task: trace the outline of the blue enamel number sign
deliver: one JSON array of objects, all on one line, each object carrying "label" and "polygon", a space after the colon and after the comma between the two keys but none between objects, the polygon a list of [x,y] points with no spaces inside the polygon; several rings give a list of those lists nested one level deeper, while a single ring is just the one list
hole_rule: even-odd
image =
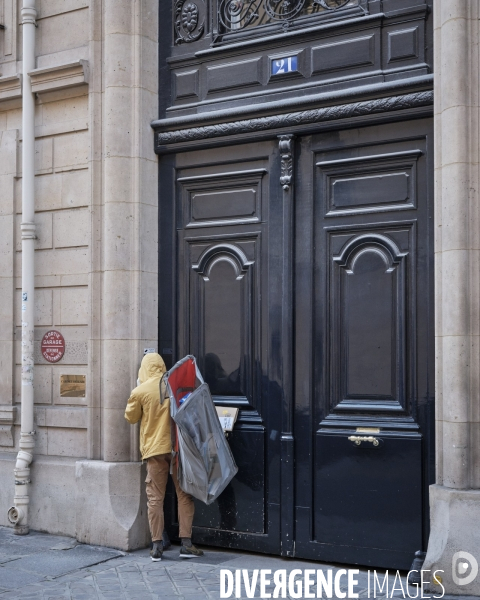
[{"label": "blue enamel number sign", "polygon": [[289,73],[297,71],[297,56],[292,56],[271,60],[271,72],[272,76]]}]

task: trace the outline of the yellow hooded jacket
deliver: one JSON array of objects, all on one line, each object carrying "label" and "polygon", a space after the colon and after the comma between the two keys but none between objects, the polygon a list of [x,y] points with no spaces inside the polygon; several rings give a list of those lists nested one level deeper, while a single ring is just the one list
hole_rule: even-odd
[{"label": "yellow hooded jacket", "polygon": [[156,455],[170,453],[172,449],[171,440],[170,417],[170,402],[168,398],[160,405],[160,379],[166,371],[166,367],[161,355],[154,353],[144,355],[139,371],[138,378],[141,384],[132,391],[126,407],[125,418],[130,423],[135,425],[141,418],[140,437],[140,449],[143,460]]}]

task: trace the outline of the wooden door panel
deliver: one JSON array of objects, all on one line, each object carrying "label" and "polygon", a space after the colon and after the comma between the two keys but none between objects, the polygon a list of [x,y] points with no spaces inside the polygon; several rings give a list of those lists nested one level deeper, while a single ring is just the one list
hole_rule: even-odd
[{"label": "wooden door panel", "polygon": [[[414,554],[422,545],[422,442],[420,434],[397,434],[391,433],[374,434],[380,445],[375,447],[371,442],[363,442],[358,446],[348,439],[352,433],[318,432],[316,436],[317,465],[315,483],[315,505],[314,538],[318,545],[318,555],[327,558],[329,545],[341,546],[345,562],[363,562],[368,565],[392,567],[408,570],[411,565]],[[387,555],[391,550],[396,553],[395,562]],[[359,548],[364,548],[363,553],[359,553]]]},{"label": "wooden door panel", "polygon": [[267,171],[259,164],[240,164],[233,170],[225,172],[217,172],[203,174],[185,175],[177,178],[177,183],[181,185],[181,193],[183,200],[185,227],[206,227],[214,225],[221,226],[251,222],[260,222],[262,218],[262,184]]},{"label": "wooden door panel", "polygon": [[424,143],[418,143],[413,145],[400,143],[399,148],[392,148],[391,144],[375,145],[364,150],[367,155],[351,156],[359,152],[352,149],[334,153],[334,159],[331,152],[320,153],[316,165],[318,169],[317,175],[325,201],[325,214],[330,217],[360,214],[408,210],[416,207],[417,189],[416,181],[417,177],[418,162],[424,151],[416,146],[424,147]]},{"label": "wooden door panel", "polygon": [[203,528],[202,537],[205,543],[216,539],[221,539],[221,532],[225,531],[252,534],[267,534],[267,529],[265,503],[265,464],[259,458],[265,445],[265,433],[263,429],[249,430],[242,428],[229,435],[229,443],[239,471],[237,475],[215,503],[208,506],[199,501],[195,501],[196,508],[195,515],[195,527]]},{"label": "wooden door panel", "polygon": [[199,365],[213,396],[242,396],[253,409],[259,396],[254,393],[257,378],[255,367],[259,360],[257,339],[260,331],[256,319],[260,313],[258,288],[260,273],[258,257],[261,243],[261,232],[252,232],[246,236],[241,234],[222,238],[217,235],[209,239],[204,235],[193,238],[189,236],[184,239],[185,254],[188,258],[186,266],[190,275],[188,295],[191,299],[187,307],[189,323],[189,344],[194,354],[199,357]]},{"label": "wooden door panel", "polygon": [[404,222],[400,224],[325,228],[328,261],[326,277],[329,312],[325,339],[330,403],[329,412],[358,410],[372,412],[405,412],[410,396],[407,390],[407,358],[414,350],[414,339],[411,334],[414,323],[407,316],[407,308],[414,309],[415,287],[411,269],[415,262],[415,223]]},{"label": "wooden door panel", "polygon": [[[428,488],[433,476],[430,459],[433,424],[433,294],[433,259],[431,173],[431,120],[422,120],[325,133],[300,140],[296,198],[297,211],[296,276],[303,293],[297,297],[296,346],[297,375],[296,400],[296,554],[301,557],[395,568],[409,568],[416,551],[425,548],[428,528]],[[359,446],[348,438],[361,437]],[[380,439],[376,447],[369,439]]]},{"label": "wooden door panel", "polygon": [[194,533],[196,542],[262,551],[279,552],[279,496],[277,436],[270,436],[270,431],[279,429],[276,416],[271,414],[269,403],[278,397],[271,369],[269,338],[276,325],[267,305],[269,286],[276,273],[275,268],[268,269],[270,250],[270,231],[275,225],[269,221],[270,205],[277,200],[269,187],[275,145],[266,143],[177,156],[176,183],[177,263],[177,332],[176,355],[194,354],[216,405],[239,408],[239,418],[228,439],[239,470],[238,474],[216,502],[209,506],[196,502]]}]

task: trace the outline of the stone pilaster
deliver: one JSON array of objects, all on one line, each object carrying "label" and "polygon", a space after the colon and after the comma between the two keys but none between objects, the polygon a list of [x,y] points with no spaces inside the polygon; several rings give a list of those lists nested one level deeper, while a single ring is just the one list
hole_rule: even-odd
[{"label": "stone pilaster", "polygon": [[[480,517],[480,458],[479,454],[480,430],[480,362],[479,358],[480,312],[480,281],[479,142],[479,4],[477,0],[436,0],[435,5],[435,134],[436,138],[435,171],[436,175],[435,194],[436,330],[436,352],[437,358],[436,393],[437,485],[431,487],[431,534],[424,568],[444,571],[439,574],[448,593],[480,595],[480,575],[469,582],[472,568],[468,563],[480,562],[480,538],[478,524]],[[472,561],[456,553],[460,552],[472,554]],[[432,589],[441,590],[435,584]]]},{"label": "stone pilaster", "polygon": [[157,277],[158,251],[157,162],[153,149],[150,121],[157,116],[158,94],[158,3],[153,0],[91,0],[90,77],[90,103],[92,212],[91,317],[89,434],[88,455],[92,460],[76,462],[75,493],[76,537],[81,542],[110,546],[128,550],[144,546],[149,542],[143,465],[139,462],[138,429],[125,422],[124,413],[129,393],[135,384],[144,347],[157,347]]},{"label": "stone pilaster", "polygon": [[157,327],[157,310],[158,218],[156,193],[157,163],[153,150],[150,122],[157,112],[158,63],[157,59],[158,7],[154,1],[106,0],[103,4],[104,41],[103,62],[103,164],[102,283],[101,337],[102,343],[103,459],[112,462],[138,460],[138,441],[134,431],[123,417],[129,391],[135,383],[143,348],[156,346]]}]

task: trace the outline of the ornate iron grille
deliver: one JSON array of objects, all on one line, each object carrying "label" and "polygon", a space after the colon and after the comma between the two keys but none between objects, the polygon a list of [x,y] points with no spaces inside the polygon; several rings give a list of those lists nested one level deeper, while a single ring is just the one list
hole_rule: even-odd
[{"label": "ornate iron grille", "polygon": [[274,23],[281,23],[287,27],[295,18],[324,13],[330,13],[350,7],[358,6],[358,0],[218,0],[218,23],[219,33],[228,33]]}]

